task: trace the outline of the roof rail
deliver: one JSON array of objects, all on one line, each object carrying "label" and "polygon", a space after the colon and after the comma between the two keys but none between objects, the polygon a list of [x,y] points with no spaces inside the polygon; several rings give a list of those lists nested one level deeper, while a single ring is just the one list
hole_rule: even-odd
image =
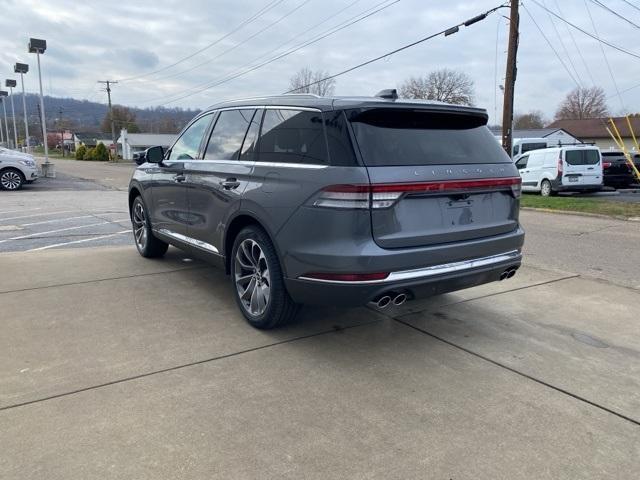
[{"label": "roof rail", "polygon": [[315,98],[322,98],[322,97],[316,94],[310,93],[287,93],[282,95],[283,96],[299,96]]}]

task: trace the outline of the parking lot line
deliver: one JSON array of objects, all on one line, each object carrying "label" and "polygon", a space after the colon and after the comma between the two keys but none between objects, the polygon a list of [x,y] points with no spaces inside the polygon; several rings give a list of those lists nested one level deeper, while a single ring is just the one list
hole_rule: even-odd
[{"label": "parking lot line", "polygon": [[37,222],[22,224],[18,225],[21,227],[26,227],[36,225],[51,223],[59,222],[76,219],[83,218],[92,217],[95,215],[81,215],[83,216],[68,217],[56,219]]},{"label": "parking lot line", "polygon": [[66,210],[68,211],[64,211],[48,212],[31,215],[12,217],[4,218],[0,218],[0,222],[25,218],[29,218],[43,216],[60,214],[67,213],[76,213],[79,211],[77,210]]},{"label": "parking lot line", "polygon": [[37,208],[25,209],[14,210],[8,211],[4,211],[0,212],[0,216],[1,215],[12,213],[19,213],[32,211],[41,210],[43,209],[40,207]]},{"label": "parking lot line", "polygon": [[45,235],[71,230],[103,225],[114,223],[124,222],[130,220],[128,218],[109,221],[104,221],[102,222],[65,228],[48,231],[33,233],[26,235],[18,236],[3,240],[0,240],[0,243],[4,243],[10,241],[30,238],[32,237],[36,237],[40,235]]},{"label": "parking lot line", "polygon": [[112,237],[125,233],[131,233],[131,228],[126,230],[121,231],[111,234],[98,236],[90,238],[61,243],[46,246],[33,249],[27,250],[28,252],[39,251],[45,250],[53,248],[67,245],[83,243]]}]

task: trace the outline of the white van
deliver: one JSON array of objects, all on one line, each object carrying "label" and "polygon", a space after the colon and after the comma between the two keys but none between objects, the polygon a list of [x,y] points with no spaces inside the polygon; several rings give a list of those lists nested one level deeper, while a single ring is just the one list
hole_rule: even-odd
[{"label": "white van", "polygon": [[522,191],[540,192],[542,196],[549,196],[559,192],[569,191],[590,192],[601,190],[603,185],[603,171],[601,155],[599,148],[592,146],[575,146],[555,147],[531,151],[520,157],[515,164],[518,169],[522,179]]},{"label": "white van", "polygon": [[512,142],[512,154],[511,156],[514,161],[516,161],[524,154],[530,151],[535,150],[548,148],[550,145],[548,139],[542,138],[514,138]]}]

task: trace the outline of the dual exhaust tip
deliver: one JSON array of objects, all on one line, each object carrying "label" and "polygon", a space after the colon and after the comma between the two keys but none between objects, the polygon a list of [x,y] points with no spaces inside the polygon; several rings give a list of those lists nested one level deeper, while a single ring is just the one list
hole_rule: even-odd
[{"label": "dual exhaust tip", "polygon": [[517,269],[518,268],[514,267],[506,270],[500,274],[500,281],[511,278],[516,274]]},{"label": "dual exhaust tip", "polygon": [[370,304],[379,309],[384,309],[392,305],[399,306],[405,303],[409,299],[406,293],[387,292],[375,298]]}]

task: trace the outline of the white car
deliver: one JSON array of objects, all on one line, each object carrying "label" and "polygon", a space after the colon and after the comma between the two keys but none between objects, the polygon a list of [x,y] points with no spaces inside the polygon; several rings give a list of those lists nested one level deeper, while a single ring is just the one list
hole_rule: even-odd
[{"label": "white car", "polygon": [[528,151],[515,162],[522,179],[522,191],[540,192],[542,196],[548,196],[567,191],[584,192],[593,192],[603,189],[603,168],[600,150],[596,147],[588,145],[576,145]]},{"label": "white car", "polygon": [[30,155],[0,147],[0,190],[8,190],[12,191],[20,189],[26,183],[31,183],[38,178],[38,170],[34,158]]}]

